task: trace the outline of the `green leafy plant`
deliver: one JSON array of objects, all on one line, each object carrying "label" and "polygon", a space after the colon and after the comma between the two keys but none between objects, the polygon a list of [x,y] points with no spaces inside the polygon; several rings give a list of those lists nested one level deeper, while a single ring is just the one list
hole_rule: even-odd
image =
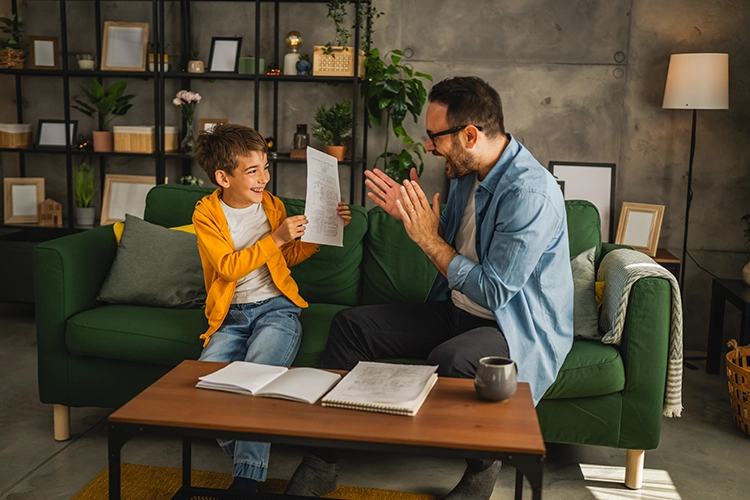
[{"label": "green leafy plant", "polygon": [[203,186],[204,182],[202,179],[199,179],[191,175],[187,175],[189,176],[182,176],[180,179],[180,184],[184,185],[188,185]]},{"label": "green leafy plant", "polygon": [[327,3],[328,10],[327,17],[333,20],[336,33],[334,39],[326,44],[323,53],[329,55],[333,54],[333,46],[341,46],[346,47],[352,37],[352,33],[358,26],[362,35],[361,46],[366,47],[368,50],[372,42],[373,26],[373,21],[385,13],[380,11],[370,3],[364,2],[359,2],[359,12],[355,12],[354,19],[349,28],[346,21],[348,14],[348,7],[354,3],[350,0],[332,0]]},{"label": "green leafy plant", "polygon": [[345,139],[351,138],[352,134],[352,105],[351,101],[343,101],[333,105],[327,110],[324,103],[317,109],[314,117],[318,124],[311,127],[312,136],[330,146],[343,146]]},{"label": "green leafy plant", "polygon": [[[422,173],[424,166],[422,154],[426,152],[423,144],[411,138],[404,127],[404,122],[409,114],[417,122],[427,99],[427,93],[422,80],[433,81],[432,75],[414,71],[408,66],[400,63],[405,54],[399,50],[389,51],[381,60],[378,49],[372,49],[367,55],[365,63],[366,69],[365,82],[360,89],[366,108],[369,125],[377,127],[384,123],[387,130],[384,149],[376,161],[383,160],[383,171],[396,181],[401,182],[409,177],[410,168],[416,168],[418,175]],[[391,131],[404,147],[400,152],[389,152],[389,140]]]},{"label": "green leafy plant", "polygon": [[[91,117],[97,119],[99,131],[105,131],[107,126],[115,117],[125,115],[132,106],[130,100],[136,95],[124,95],[127,82],[123,80],[112,85],[105,89],[96,79],[92,79],[91,88],[81,87],[90,104],[83,101],[81,97],[75,97],[74,100],[77,104],[72,107]],[[110,114],[114,116],[108,118]]]},{"label": "green leafy plant", "polygon": [[0,17],[0,32],[8,36],[8,38],[0,39],[0,48],[17,49],[21,49],[20,40],[21,35],[25,26],[22,19],[15,14],[7,17]]},{"label": "green leafy plant", "polygon": [[191,50],[191,60],[199,60],[200,58],[200,54],[199,49],[195,48]]},{"label": "green leafy plant", "polygon": [[77,207],[82,208],[91,207],[96,189],[94,175],[94,169],[89,165],[84,163],[74,167],[75,201]]},{"label": "green leafy plant", "polygon": [[306,61],[310,62],[310,59],[308,54],[306,53],[300,53],[298,57],[298,60],[301,61]]}]

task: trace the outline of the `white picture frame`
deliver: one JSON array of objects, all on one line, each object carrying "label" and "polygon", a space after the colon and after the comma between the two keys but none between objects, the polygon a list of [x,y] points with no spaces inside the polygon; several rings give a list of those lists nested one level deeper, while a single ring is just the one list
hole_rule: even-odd
[{"label": "white picture frame", "polygon": [[615,244],[627,245],[652,257],[657,256],[658,244],[665,206],[650,204],[623,202],[615,242]]},{"label": "white picture frame", "polygon": [[615,164],[607,163],[601,163],[550,161],[548,169],[556,178],[563,191],[564,199],[569,200],[577,199],[590,201],[596,206],[600,214],[601,224],[602,242],[611,243],[614,239],[614,213],[615,191]]},{"label": "white picture frame", "polygon": [[205,131],[211,131],[216,125],[228,123],[228,119],[224,118],[201,118],[199,121],[199,133]]},{"label": "white picture frame", "polygon": [[[156,178],[152,176],[142,176],[126,175],[106,174],[104,187],[100,225],[106,225],[125,220],[125,214],[130,214],[143,219],[145,210],[146,198],[149,190],[156,185]],[[169,181],[166,177],[165,183]]]},{"label": "white picture frame", "polygon": [[58,37],[28,36],[29,46],[29,69],[57,70],[60,69],[60,63],[58,55],[58,45],[59,41]]},{"label": "white picture frame", "polygon": [[38,223],[39,219],[39,204],[44,201],[45,187],[44,178],[35,178],[28,177],[24,178],[4,178],[3,182],[4,186],[4,224]]},{"label": "white picture frame", "polygon": [[[65,149],[67,146],[65,132],[67,123],[63,120],[52,120],[40,119],[38,124],[37,141],[36,148],[45,149]],[[71,146],[75,144],[75,139],[77,135],[78,120],[72,120],[68,122],[69,138],[69,143]]]},{"label": "white picture frame", "polygon": [[102,48],[102,56],[101,71],[145,71],[147,59],[147,50],[149,27],[148,23],[140,22],[116,22],[106,21],[104,25]]},{"label": "white picture frame", "polygon": [[237,73],[238,69],[242,38],[238,37],[212,37],[208,67],[207,72]]}]

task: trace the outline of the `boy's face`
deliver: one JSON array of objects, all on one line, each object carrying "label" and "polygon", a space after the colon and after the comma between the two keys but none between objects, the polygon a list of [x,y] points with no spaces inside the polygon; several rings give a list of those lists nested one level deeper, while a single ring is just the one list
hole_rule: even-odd
[{"label": "boy's face", "polygon": [[266,154],[256,151],[252,151],[249,156],[239,157],[237,166],[231,175],[221,170],[216,172],[216,181],[222,188],[222,200],[232,208],[245,208],[253,204],[262,202],[263,191],[270,179],[269,167]]}]

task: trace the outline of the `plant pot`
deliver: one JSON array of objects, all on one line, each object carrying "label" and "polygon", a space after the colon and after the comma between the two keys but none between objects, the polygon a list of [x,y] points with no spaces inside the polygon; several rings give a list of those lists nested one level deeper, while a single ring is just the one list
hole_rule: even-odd
[{"label": "plant pot", "polygon": [[743,267],[742,271],[741,276],[742,274],[742,279],[746,285],[750,286],[750,261]]},{"label": "plant pot", "polygon": [[346,147],[344,146],[330,146],[326,145],[325,150],[326,154],[333,156],[339,161],[343,161],[344,159]]},{"label": "plant pot", "polygon": [[199,60],[188,60],[187,73],[204,73],[205,69],[203,61]]},{"label": "plant pot", "polygon": [[75,207],[75,214],[76,224],[79,226],[93,226],[95,219],[95,207]]},{"label": "plant pot", "polygon": [[114,136],[113,132],[101,131],[93,131],[93,147],[95,152],[113,152],[113,146]]}]

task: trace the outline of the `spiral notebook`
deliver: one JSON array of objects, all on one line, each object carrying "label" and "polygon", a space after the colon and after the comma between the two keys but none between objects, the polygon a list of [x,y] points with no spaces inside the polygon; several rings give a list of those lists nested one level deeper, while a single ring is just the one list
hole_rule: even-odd
[{"label": "spiral notebook", "polygon": [[343,408],[411,416],[416,415],[438,378],[436,372],[437,366],[405,365],[371,362],[359,362],[322,400],[321,405]]}]

